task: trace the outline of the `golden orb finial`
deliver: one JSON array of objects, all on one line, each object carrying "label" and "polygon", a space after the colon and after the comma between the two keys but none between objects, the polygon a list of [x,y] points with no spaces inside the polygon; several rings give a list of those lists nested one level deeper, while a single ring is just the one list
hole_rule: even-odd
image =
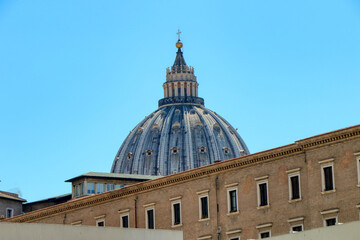
[{"label": "golden orb finial", "polygon": [[176,47],[178,48],[182,48],[183,46],[183,44],[179,39],[176,43]]}]

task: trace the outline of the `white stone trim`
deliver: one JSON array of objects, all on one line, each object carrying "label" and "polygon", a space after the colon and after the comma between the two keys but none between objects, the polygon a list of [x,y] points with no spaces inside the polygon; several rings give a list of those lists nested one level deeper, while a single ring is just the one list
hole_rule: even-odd
[{"label": "white stone trim", "polygon": [[173,201],[178,200],[182,198],[182,196],[178,196],[176,197],[170,198],[169,201]]},{"label": "white stone trim", "polygon": [[226,235],[230,235],[240,233],[242,232],[242,229],[238,229],[234,230],[231,230],[226,232]]},{"label": "white stone trim", "polygon": [[154,203],[149,203],[142,206],[145,208],[152,206],[153,206],[157,203],[152,202]]},{"label": "white stone trim", "polygon": [[304,221],[304,217],[295,217],[297,218],[293,218],[286,220],[289,222],[287,223],[292,223],[297,222]]},{"label": "white stone trim", "polygon": [[125,213],[130,212],[130,211],[129,207],[128,209],[118,210],[118,213],[121,214]]},{"label": "white stone trim", "polygon": [[209,193],[210,190],[208,188],[207,190],[203,190],[195,193],[199,194],[197,195],[203,195],[201,194]]},{"label": "white stone trim", "polygon": [[337,208],[334,209],[324,210],[320,212],[321,215],[325,215],[329,214],[338,213],[339,211],[339,209]]},{"label": "white stone trim", "polygon": [[[171,200],[171,205],[172,221],[172,227],[178,227],[182,226],[182,210],[181,201],[181,197],[176,199],[172,201]],[[175,217],[174,206],[175,204],[179,204],[180,210],[180,223],[175,225]]]},{"label": "white stone trim", "polygon": [[[226,191],[227,193],[227,213],[230,214],[238,213],[239,211],[239,203],[238,205],[239,200],[237,199],[239,199],[238,194],[238,187],[237,183],[236,185],[230,184],[233,186],[231,187],[227,187]],[[236,211],[231,212],[231,204],[230,193],[231,191],[235,191],[236,192],[235,197],[236,195]]]},{"label": "white stone trim", "polygon": [[[290,171],[287,171],[288,175],[288,179],[289,195],[289,202],[297,201],[302,199],[301,188],[301,181],[300,172],[300,168],[295,169]],[[299,187],[298,185],[299,191],[299,198],[293,199],[292,198],[293,193],[292,190],[291,178],[298,176],[298,181]]]},{"label": "white stone trim", "polygon": [[333,158],[328,159],[322,160],[317,163],[322,164],[333,162],[334,162],[335,159]]},{"label": "white stone trim", "polygon": [[304,231],[304,224],[302,223],[299,224],[296,224],[290,225],[290,233],[296,233],[298,232],[291,230],[295,227],[301,226],[301,228],[302,230],[300,231]]},{"label": "white stone trim", "polygon": [[[150,203],[152,204],[148,204],[144,205],[145,209],[145,224],[146,224],[145,228],[148,229],[149,229],[148,223],[149,223],[148,215],[147,212],[151,210],[153,210],[153,216],[154,228],[152,229],[156,229],[155,225],[156,221],[155,208],[155,203]],[[146,206],[148,207],[145,207]]]},{"label": "white stone trim", "polygon": [[128,217],[128,228],[130,228],[130,213],[128,210],[127,212],[123,212],[119,215],[120,219],[120,228],[124,228],[122,218],[126,216]]},{"label": "white stone trim", "polygon": [[291,169],[286,171],[287,174],[290,174],[296,172],[298,172],[302,169],[300,168],[294,168],[296,169]]},{"label": "white stone trim", "polygon": [[[258,210],[259,208],[268,207],[270,205],[269,192],[268,176],[265,178],[257,178],[261,180],[257,180],[256,185],[257,183],[257,196]],[[261,199],[260,194],[261,196],[260,189],[260,185],[265,183],[266,185],[267,202],[267,204],[265,205],[261,205]]]},{"label": "white stone trim", "polygon": [[106,216],[104,213],[103,215],[95,216],[94,219],[96,220],[100,219],[104,219]]},{"label": "white stone trim", "polygon": [[[321,192],[323,193],[330,192],[336,190],[335,184],[334,169],[334,163],[333,159],[328,160],[320,161],[319,164],[321,161],[321,180],[322,186]],[[329,190],[325,190],[325,183],[324,168],[326,168],[327,167],[331,167],[332,169],[332,181],[333,189]]]},{"label": "white stone trim", "polygon": [[[210,201],[209,196],[209,192],[210,191],[206,190],[201,192],[204,192],[201,194],[198,193],[199,210],[199,221],[203,221],[211,219],[210,218],[210,209],[209,205]],[[206,218],[202,218],[202,206],[201,199],[205,197],[207,197],[207,207],[208,217]]]},{"label": "white stone trim", "polygon": [[357,155],[353,154],[356,156],[355,160],[356,158],[357,173],[358,179],[357,186],[359,186],[360,184],[360,153],[355,154]]},{"label": "white stone trim", "polygon": [[268,179],[270,177],[267,175],[259,177],[254,178],[256,179],[254,180],[257,181]]},{"label": "white stone trim", "polygon": [[268,228],[272,227],[273,224],[271,223],[264,223],[266,224],[261,224],[256,226],[256,229]]},{"label": "white stone trim", "polygon": [[228,184],[224,186],[227,188],[234,187],[239,185],[239,183],[231,183],[233,184]]},{"label": "white stone trim", "polygon": [[201,240],[212,239],[212,236],[210,235],[205,235],[207,236],[198,237],[197,240]]},{"label": "white stone trim", "polygon": [[82,225],[82,220],[77,221],[73,222],[72,221],[71,225],[76,226]]},{"label": "white stone trim", "polygon": [[338,216],[337,215],[335,216],[323,217],[323,226],[326,227],[327,227],[326,220],[330,219],[335,218],[336,223],[334,224],[337,225],[338,223]]}]

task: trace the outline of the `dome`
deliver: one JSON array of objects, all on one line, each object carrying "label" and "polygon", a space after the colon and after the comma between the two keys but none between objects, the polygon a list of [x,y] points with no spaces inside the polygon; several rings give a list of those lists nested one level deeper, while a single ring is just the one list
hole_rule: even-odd
[{"label": "dome", "polygon": [[204,98],[198,97],[198,85],[193,68],[186,65],[181,49],[179,47],[173,67],[167,69],[166,77],[166,81],[163,85],[164,91],[164,98],[159,100],[159,108],[149,115],[134,128],[129,134],[121,146],[115,157],[111,171],[113,173],[119,173],[153,175],[167,175],[210,164],[216,162],[245,155],[250,153],[245,143],[235,129],[224,119],[216,113],[204,107]]}]

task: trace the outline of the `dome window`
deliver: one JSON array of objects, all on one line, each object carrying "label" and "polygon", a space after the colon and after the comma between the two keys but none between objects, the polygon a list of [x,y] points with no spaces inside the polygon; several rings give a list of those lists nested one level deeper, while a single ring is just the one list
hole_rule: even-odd
[{"label": "dome window", "polygon": [[178,154],[179,150],[179,148],[177,147],[172,147],[171,149],[171,153],[174,154]]},{"label": "dome window", "polygon": [[147,156],[151,156],[153,153],[153,151],[149,149],[145,151],[146,155]]},{"label": "dome window", "polygon": [[216,122],[213,126],[214,131],[215,131],[219,132],[220,130],[220,125],[217,123]]},{"label": "dome window", "polygon": [[131,160],[133,157],[133,153],[129,152],[127,154],[127,160]]},{"label": "dome window", "polygon": [[180,114],[181,111],[178,109],[176,109],[175,112],[175,114]]},{"label": "dome window", "polygon": [[191,111],[190,109],[190,114],[193,115],[196,113],[194,109],[192,109]]},{"label": "dome window", "polygon": [[206,153],[206,147],[204,146],[202,146],[198,148],[199,153]]},{"label": "dome window", "polygon": [[230,148],[228,147],[224,147],[223,150],[224,154],[229,154],[230,152]]}]

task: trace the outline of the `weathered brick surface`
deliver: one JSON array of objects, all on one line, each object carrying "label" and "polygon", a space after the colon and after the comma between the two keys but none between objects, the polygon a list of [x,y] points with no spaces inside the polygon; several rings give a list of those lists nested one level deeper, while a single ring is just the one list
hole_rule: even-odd
[{"label": "weathered brick surface", "polygon": [[[359,132],[360,126],[355,127],[310,138],[291,145],[219,163],[139,184],[91,197],[81,199],[52,208],[46,209],[32,215],[26,215],[12,220],[16,221],[67,224],[81,220],[83,225],[95,225],[97,216],[105,215],[106,226],[120,227],[120,221],[118,210],[130,209],[130,227],[135,227],[135,214],[138,228],[145,228],[145,211],[143,206],[150,203],[155,203],[155,228],[160,229],[170,229],[183,230],[185,239],[195,239],[201,236],[211,235],[214,240],[217,235],[217,228],[221,227],[221,239],[227,239],[226,232],[238,229],[243,230],[240,234],[242,239],[257,238],[259,232],[256,226],[267,223],[272,223],[271,232],[273,236],[289,233],[290,228],[289,219],[297,217],[304,217],[304,229],[323,227],[323,216],[319,213],[324,210],[339,208],[338,218],[339,222],[347,222],[359,220],[359,210],[356,206],[360,201],[360,189],[357,185],[357,167],[354,153],[360,152],[360,136],[340,137],[349,132]],[[320,161],[330,158],[334,159],[335,192],[327,194],[322,194]],[[289,203],[288,175],[285,171],[296,168],[300,168],[300,175],[302,200],[294,203]],[[257,209],[257,188],[255,178],[268,175],[270,208]],[[238,192],[239,214],[227,215],[227,194],[225,185],[238,182]],[[210,220],[199,222],[199,204],[197,192],[209,189],[210,207]],[[171,227],[171,203],[169,199],[178,196],[182,196],[181,202],[183,226],[175,228]],[[86,203],[95,199],[100,202],[82,206],[76,209],[70,209],[71,204],[79,203]],[[305,147],[301,145],[319,141],[323,142]],[[113,194],[125,193],[129,194],[112,198]],[[45,214],[55,209],[59,209],[58,213]],[[275,157],[266,157],[281,152],[286,152]],[[130,193],[138,188],[145,189],[136,193]],[[261,161],[252,161],[261,157],[265,157]],[[333,135],[338,138],[330,141],[325,139],[332,139]],[[156,186],[147,190],[145,186]],[[40,212],[46,215],[40,216]],[[247,165],[242,163],[248,161]],[[235,162],[238,166],[234,167]]]}]

